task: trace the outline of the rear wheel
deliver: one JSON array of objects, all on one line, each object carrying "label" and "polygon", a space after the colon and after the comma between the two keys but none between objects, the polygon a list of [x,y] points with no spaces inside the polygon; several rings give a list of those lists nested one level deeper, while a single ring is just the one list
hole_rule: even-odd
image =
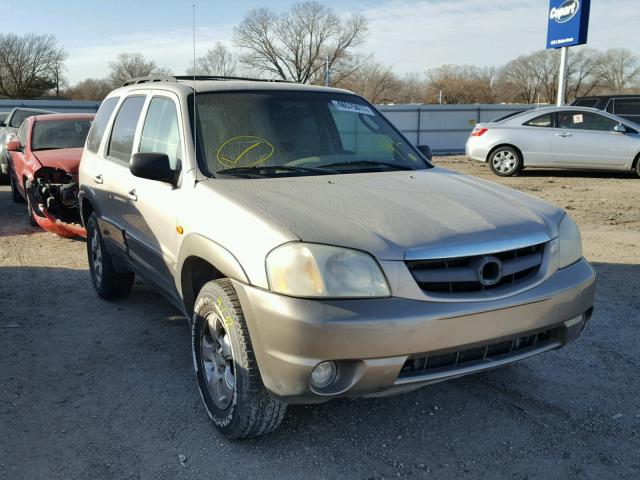
[{"label": "rear wheel", "polygon": [[489,165],[492,172],[499,176],[512,176],[522,169],[522,159],[519,153],[513,147],[498,147],[491,155],[489,159]]},{"label": "rear wheel", "polygon": [[199,390],[208,415],[218,429],[225,437],[233,439],[254,437],[269,433],[277,428],[282,421],[286,412],[286,404],[272,397],[267,391],[262,382],[243,312],[235,290],[229,280],[224,279],[206,283],[201,290],[196,302],[192,327],[192,352]]},{"label": "rear wheel", "polygon": [[130,272],[123,273],[119,273],[114,269],[112,257],[106,249],[104,243],[98,224],[96,214],[92,213],[86,225],[87,235],[87,248],[89,267],[92,283],[99,296],[107,300],[126,296],[130,293],[134,279],[134,274]]},{"label": "rear wheel", "polygon": [[638,158],[636,161],[636,164],[635,169],[638,176],[640,177],[640,155],[639,153]]}]

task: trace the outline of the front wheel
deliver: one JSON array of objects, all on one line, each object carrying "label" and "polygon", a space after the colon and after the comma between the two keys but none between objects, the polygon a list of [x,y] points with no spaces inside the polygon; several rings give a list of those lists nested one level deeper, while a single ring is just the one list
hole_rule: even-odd
[{"label": "front wheel", "polygon": [[93,286],[100,297],[108,300],[127,296],[130,292],[134,281],[134,274],[130,272],[123,273],[119,273],[114,269],[112,257],[106,249],[98,224],[96,214],[92,213],[86,225],[87,235],[87,249],[90,274]]},{"label": "front wheel", "polygon": [[[638,158],[637,162],[636,160],[636,165],[635,169],[638,176],[640,177],[640,158]],[[640,157],[640,154],[637,156]]]},{"label": "front wheel", "polygon": [[205,283],[196,301],[192,327],[192,351],[198,386],[208,415],[220,432],[229,439],[250,438],[270,433],[280,425],[286,412],[286,404],[272,397],[263,385],[253,350],[245,319],[235,290],[229,280],[224,279]]},{"label": "front wheel", "polygon": [[504,146],[506,147],[500,147],[492,153],[489,159],[489,165],[492,172],[497,175],[502,177],[511,176],[515,174],[523,168],[522,159],[519,153],[513,148]]},{"label": "front wheel", "polygon": [[18,190],[16,180],[12,171],[10,170],[8,174],[10,184],[12,200],[16,203],[23,203],[26,201],[25,200],[22,195]]}]

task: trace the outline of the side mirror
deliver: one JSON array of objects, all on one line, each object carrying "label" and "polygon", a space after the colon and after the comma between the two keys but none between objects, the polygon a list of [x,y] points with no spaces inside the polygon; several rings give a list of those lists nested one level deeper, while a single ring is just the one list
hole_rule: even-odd
[{"label": "side mirror", "polygon": [[430,146],[426,145],[420,145],[416,148],[430,161],[431,161],[433,156]]},{"label": "side mirror", "polygon": [[614,131],[620,133],[627,133],[627,130],[625,126],[621,124],[619,124],[614,127]]},{"label": "side mirror", "polygon": [[130,160],[129,168],[132,174],[137,177],[168,183],[172,185],[176,185],[179,172],[171,169],[169,159],[167,155],[162,153],[135,153]]},{"label": "side mirror", "polygon": [[7,144],[6,150],[10,152],[15,152],[22,151],[23,147],[17,137],[13,137]]}]

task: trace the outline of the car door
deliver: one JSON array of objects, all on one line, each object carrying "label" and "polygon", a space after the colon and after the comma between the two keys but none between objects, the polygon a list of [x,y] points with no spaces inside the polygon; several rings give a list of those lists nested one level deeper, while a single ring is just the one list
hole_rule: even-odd
[{"label": "car door", "polygon": [[[125,220],[125,230],[131,258],[144,269],[149,279],[168,293],[177,297],[174,278],[177,256],[177,211],[179,200],[180,188],[165,182],[136,177],[130,174],[128,188],[132,207]],[[177,97],[168,93],[153,95],[148,103],[134,153],[159,153],[168,155],[171,168],[179,175],[183,156],[184,134],[180,120],[180,104]]]},{"label": "car door", "polygon": [[135,92],[122,100],[115,116],[103,158],[95,163],[95,174],[96,190],[98,194],[97,200],[100,207],[100,216],[99,221],[103,237],[108,245],[117,247],[123,255],[129,254],[125,230],[127,218],[135,214],[133,197],[131,193],[129,163],[141,118],[141,114],[147,98],[145,92]]},{"label": "car door", "polygon": [[25,195],[24,188],[24,178],[28,175],[26,171],[28,167],[27,164],[28,158],[27,160],[28,144],[29,140],[28,131],[30,123],[31,122],[25,121],[18,130],[17,137],[22,147],[21,151],[8,152],[11,157],[11,167],[17,183],[18,190]]},{"label": "car door", "polygon": [[637,147],[637,141],[629,136],[615,131],[614,128],[621,123],[598,113],[581,110],[565,110],[558,112],[557,123],[553,138],[552,148],[554,165],[567,167],[604,169],[611,168],[622,168],[630,163],[630,157],[636,153],[632,153],[633,149]]},{"label": "car door", "polygon": [[537,116],[525,122],[520,126],[508,130],[511,138],[510,142],[517,146],[522,152],[525,166],[549,166],[552,162],[552,152],[551,154],[554,120],[554,115],[551,111]]}]

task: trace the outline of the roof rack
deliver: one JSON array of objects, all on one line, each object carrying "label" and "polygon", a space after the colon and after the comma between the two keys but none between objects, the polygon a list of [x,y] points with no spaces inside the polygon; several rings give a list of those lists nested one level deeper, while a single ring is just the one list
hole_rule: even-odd
[{"label": "roof rack", "polygon": [[148,76],[132,78],[123,83],[123,86],[127,86],[147,83],[168,82],[173,82],[194,80],[199,81],[225,81],[234,80],[258,82],[281,83],[297,83],[286,80],[272,79],[264,79],[244,77],[228,76],[204,76],[200,75],[192,76],[177,76],[155,75],[150,75]]}]

